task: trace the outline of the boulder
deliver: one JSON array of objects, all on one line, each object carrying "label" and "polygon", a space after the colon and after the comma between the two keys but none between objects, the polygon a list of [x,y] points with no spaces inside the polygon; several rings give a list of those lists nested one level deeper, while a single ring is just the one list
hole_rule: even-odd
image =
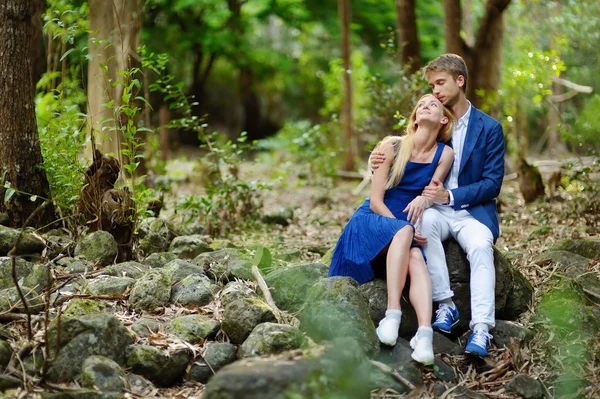
[{"label": "boulder", "polygon": [[171,297],[171,302],[183,305],[184,306],[203,306],[209,304],[213,299],[213,293],[210,279],[204,275],[194,274],[186,277],[184,279],[172,286]]},{"label": "boulder", "polygon": [[139,311],[154,311],[156,308],[168,305],[170,300],[171,292],[171,283],[167,273],[160,269],[149,271],[134,284],[129,299],[129,303],[132,308]]},{"label": "boulder", "polygon": [[187,277],[193,274],[205,275],[205,272],[203,268],[192,263],[188,261],[179,259],[175,259],[167,263],[164,268],[169,274],[172,283],[182,280]]},{"label": "boulder", "polygon": [[533,332],[521,325],[515,322],[502,320],[496,320],[496,326],[491,332],[494,338],[495,343],[500,347],[504,346],[509,347],[510,339],[513,338],[523,343],[529,342],[533,337]]},{"label": "boulder", "polygon": [[[30,255],[35,254],[40,255],[46,246],[44,241],[33,229],[25,229],[15,255]],[[9,252],[13,249],[21,232],[21,230],[11,228],[0,225],[0,256],[7,256]]]},{"label": "boulder", "polygon": [[232,344],[221,342],[210,342],[205,344],[204,348],[204,352],[192,365],[188,374],[189,379],[205,384],[217,371],[236,360],[236,347]]},{"label": "boulder", "polygon": [[544,391],[540,382],[524,374],[517,374],[509,381],[506,387],[506,391],[510,393],[514,393],[525,399],[540,399],[544,397]]},{"label": "boulder", "polygon": [[375,354],[379,348],[379,342],[375,333],[375,328],[369,314],[368,304],[358,289],[356,281],[348,277],[333,277],[320,279],[310,288],[307,294],[307,306],[302,309],[298,316],[301,322],[301,329],[316,341],[331,340],[342,337],[347,337],[355,340],[360,343],[368,354]]},{"label": "boulder", "polygon": [[277,322],[276,317],[271,308],[261,300],[257,298],[242,298],[231,302],[224,309],[221,327],[223,331],[230,339],[232,343],[237,344],[243,343],[257,325],[266,322]]},{"label": "boulder", "polygon": [[69,316],[73,317],[87,315],[102,313],[109,311],[110,309],[105,303],[97,301],[81,298],[76,298],[71,300],[66,308],[63,313],[63,316]]},{"label": "boulder", "polygon": [[212,279],[225,282],[232,281],[237,278],[239,279],[252,280],[253,278],[251,270],[252,266],[252,262],[243,255],[241,251],[232,248],[228,248],[217,251],[203,253],[194,258],[193,263],[203,268]]},{"label": "boulder", "polygon": [[307,344],[307,340],[301,331],[295,327],[283,324],[267,323],[261,323],[255,327],[248,337],[239,348],[238,353],[238,358],[255,357],[271,354],[275,354],[301,348]]},{"label": "boulder", "polygon": [[169,247],[169,251],[175,254],[179,259],[193,259],[200,254],[213,251],[209,244],[204,241],[203,236],[197,235],[189,235],[185,236],[181,236],[174,238]]},{"label": "boulder", "polygon": [[151,333],[155,333],[159,332],[162,325],[160,321],[152,317],[148,316],[143,316],[135,321],[132,326],[132,329],[139,337],[144,338],[148,337]]},{"label": "boulder", "polygon": [[207,316],[201,315],[194,314],[190,315],[180,316],[173,319],[167,324],[166,331],[192,344],[198,343],[210,337],[214,337],[219,329],[219,323],[215,320]]},{"label": "boulder", "polygon": [[138,262],[133,261],[129,261],[111,265],[106,267],[102,270],[102,274],[117,277],[127,277],[131,278],[136,279],[140,278],[145,272],[149,270],[149,267],[145,265]]},{"label": "boulder", "polygon": [[241,281],[233,281],[228,283],[221,291],[219,295],[222,304],[225,308],[231,303],[236,300],[246,298],[254,298],[259,299],[258,295],[251,289],[248,285]]},{"label": "boulder", "polygon": [[48,331],[48,346],[50,353],[56,353],[57,337],[60,337],[58,356],[49,367],[48,374],[49,381],[60,382],[70,381],[79,378],[84,360],[93,355],[101,355],[109,358],[120,364],[125,364],[125,348],[132,343],[132,338],[126,329],[116,317],[107,313],[99,313],[87,315],[68,317],[61,317],[60,322],[57,318],[51,322]]},{"label": "boulder", "polygon": [[186,349],[178,349],[168,353],[156,347],[148,345],[133,345],[128,348],[127,366],[132,372],[143,376],[154,382],[160,386],[168,386],[172,385],[181,379],[191,358],[190,350]]},{"label": "boulder", "polygon": [[162,268],[170,262],[178,258],[176,255],[170,252],[155,252],[157,253],[152,253],[144,259],[143,264],[147,265],[152,268]]},{"label": "boulder", "polygon": [[600,258],[600,240],[585,240],[565,239],[552,246],[551,250],[562,250],[570,252],[584,257],[590,259],[596,259]]},{"label": "boulder", "polygon": [[90,356],[83,362],[81,377],[81,383],[84,388],[97,389],[104,392],[124,392],[127,387],[127,382],[125,374],[119,365],[111,359],[103,356]]},{"label": "boulder", "polygon": [[[0,311],[5,312],[15,311],[24,312],[25,309],[21,301],[21,298],[16,287],[0,289]],[[42,294],[38,294],[34,289],[26,287],[21,287],[22,293],[27,303],[28,308],[30,312],[35,313],[42,311],[44,308],[44,299]]]},{"label": "boulder", "polygon": [[136,280],[132,278],[128,277],[100,276],[94,279],[89,280],[87,288],[90,294],[97,295],[103,295],[117,298],[122,296],[127,290],[135,284]]},{"label": "boulder", "polygon": [[118,245],[114,237],[108,232],[102,230],[98,230],[89,234],[82,239],[77,245],[74,252],[75,256],[80,256],[96,264],[105,266],[114,263],[118,253]]},{"label": "boulder", "polygon": [[[17,279],[21,287],[27,287],[37,293],[41,293],[52,284],[53,279],[50,272],[50,268],[44,265],[29,262],[23,259],[16,259],[15,267]],[[12,258],[8,257],[0,257],[0,289],[10,288],[15,286],[12,275]]]},{"label": "boulder", "polygon": [[328,270],[327,266],[320,264],[309,264],[305,265],[291,266],[274,271],[265,276],[265,281],[269,287],[274,301],[280,309],[292,312],[297,312],[303,305],[307,297],[308,290],[319,280],[327,276]]},{"label": "boulder", "polygon": [[142,251],[147,254],[158,252],[165,252],[168,248],[170,243],[175,236],[172,225],[167,220],[160,218],[151,217],[143,220],[138,227],[138,235],[140,239],[139,244]]},{"label": "boulder", "polygon": [[8,342],[4,340],[0,340],[0,367],[1,369],[5,369],[8,365],[10,361],[13,354],[13,352],[12,348]]}]

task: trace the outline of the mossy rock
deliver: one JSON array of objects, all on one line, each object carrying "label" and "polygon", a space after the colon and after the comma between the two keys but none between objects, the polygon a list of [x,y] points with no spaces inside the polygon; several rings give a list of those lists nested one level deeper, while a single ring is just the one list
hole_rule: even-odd
[{"label": "mossy rock", "polygon": [[317,263],[312,264],[293,266],[274,271],[265,276],[265,281],[271,290],[271,294],[277,306],[281,309],[293,312],[297,312],[306,301],[308,290],[319,280],[327,276],[328,268],[323,264]]},{"label": "mossy rock", "polygon": [[160,307],[168,305],[170,300],[171,292],[171,282],[167,273],[164,270],[158,269],[149,271],[136,282],[133,287],[129,299],[129,303],[132,308],[141,311],[153,311]]},{"label": "mossy rock", "polygon": [[77,245],[74,252],[75,256],[80,256],[90,261],[103,266],[113,264],[118,254],[118,245],[114,237],[108,232],[100,230],[91,233],[83,238]]},{"label": "mossy rock", "polygon": [[303,333],[295,327],[283,324],[267,323],[261,323],[255,327],[251,333],[238,350],[238,358],[253,357],[281,353],[287,351],[301,348],[307,345],[307,340]]},{"label": "mossy rock", "polygon": [[[31,287],[35,292],[40,293],[50,286],[53,280],[50,272],[50,268],[44,265],[30,262],[20,259],[16,259],[15,267],[17,279],[23,287]],[[14,287],[14,281],[12,275],[12,258],[8,257],[0,257],[0,289]]]},{"label": "mossy rock", "polygon": [[207,316],[199,315],[185,315],[173,319],[167,324],[166,331],[184,340],[193,344],[201,342],[201,341],[214,336],[219,331],[219,323],[215,320]]},{"label": "mossy rock", "polygon": [[169,252],[175,253],[179,259],[192,259],[202,253],[214,251],[204,239],[204,236],[196,235],[189,235],[185,236],[179,236],[172,240],[169,247]]},{"label": "mossy rock", "polygon": [[111,359],[103,356],[89,356],[84,362],[82,368],[81,383],[84,388],[94,388],[104,392],[124,392],[127,387],[127,382],[125,374],[119,365]]},{"label": "mossy rock", "polygon": [[148,266],[138,262],[133,261],[129,261],[111,265],[106,267],[102,270],[102,274],[117,277],[127,277],[135,279],[140,278],[143,274],[149,270]]},{"label": "mossy rock", "polygon": [[266,322],[276,322],[277,320],[273,310],[264,302],[257,298],[242,298],[231,302],[226,307],[223,313],[222,323],[221,327],[230,339],[232,343],[237,344],[243,343],[257,325]]},{"label": "mossy rock", "polygon": [[320,261],[320,262],[328,267],[331,265],[332,257],[335,249],[335,245],[334,247],[332,247],[328,250],[326,252],[322,257]]},{"label": "mossy rock", "polygon": [[230,248],[212,252],[206,252],[197,256],[192,262],[206,270],[208,276],[217,281],[232,281],[237,278],[247,280],[252,280],[253,276],[251,271],[252,263],[241,251],[235,249]]},{"label": "mossy rock", "polygon": [[[43,239],[36,234],[33,230],[26,229],[23,234],[15,255],[30,254],[40,254],[46,246]],[[0,256],[6,256],[12,250],[16,243],[21,232],[22,231],[0,225]]]},{"label": "mossy rock", "polygon": [[600,240],[583,240],[565,239],[552,246],[551,250],[562,250],[566,251],[585,257],[589,259],[595,259],[600,258]]},{"label": "mossy rock", "polygon": [[155,252],[157,253],[152,253],[147,257],[146,257],[142,263],[151,267],[152,268],[162,268],[170,262],[176,259],[178,259],[176,255],[170,252]]},{"label": "mossy rock", "polygon": [[87,299],[77,298],[71,301],[63,313],[63,316],[71,317],[95,314],[107,312],[109,308],[105,303]]}]

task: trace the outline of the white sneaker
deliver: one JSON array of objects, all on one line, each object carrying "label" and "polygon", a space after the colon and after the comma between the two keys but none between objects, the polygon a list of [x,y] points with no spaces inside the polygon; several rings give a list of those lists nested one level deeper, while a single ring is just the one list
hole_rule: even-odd
[{"label": "white sneaker", "polygon": [[399,327],[401,319],[394,318],[386,317],[380,321],[378,326],[376,330],[376,333],[380,342],[386,345],[393,346],[396,344],[398,336]]},{"label": "white sneaker", "polygon": [[432,365],[434,362],[434,353],[433,348],[432,339],[425,337],[418,337],[418,333],[410,340],[410,345],[413,350],[411,357],[416,361],[424,365]]}]

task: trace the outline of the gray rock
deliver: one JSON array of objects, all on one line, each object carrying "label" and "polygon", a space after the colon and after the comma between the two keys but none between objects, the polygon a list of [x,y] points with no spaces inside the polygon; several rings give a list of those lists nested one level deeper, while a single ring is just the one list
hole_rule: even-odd
[{"label": "gray rock", "polygon": [[291,220],[293,220],[294,212],[293,208],[289,207],[279,207],[275,212],[263,216],[262,221],[267,224],[277,224],[283,226],[288,226]]},{"label": "gray rock", "polygon": [[72,317],[88,315],[102,313],[106,312],[110,309],[105,303],[87,299],[81,298],[75,298],[70,301],[67,307],[63,312],[63,316],[68,316]]},{"label": "gray rock", "polygon": [[189,220],[181,221],[175,225],[175,231],[180,235],[203,235],[208,233],[206,227],[195,218]]},{"label": "gray rock", "polygon": [[[0,289],[0,311],[4,312],[15,311],[24,312],[25,309],[21,301],[21,298],[16,287],[11,288]],[[37,293],[32,289],[27,287],[21,287],[23,295],[24,295],[29,311],[33,313],[38,313],[44,309],[44,299],[42,295]]]},{"label": "gray rock", "polygon": [[169,246],[169,242],[163,237],[159,235],[155,234],[148,234],[143,238],[139,240],[139,247],[141,251],[145,254],[159,253],[167,251]]},{"label": "gray rock", "polygon": [[518,323],[510,321],[496,320],[496,326],[491,332],[498,347],[509,346],[511,337],[523,343],[527,343],[533,339],[533,332]]},{"label": "gray rock", "polygon": [[[326,350],[320,349],[297,360],[281,360],[258,358],[250,358],[237,361],[221,369],[206,385],[203,399],[232,399],[237,398],[252,399],[317,398],[369,398],[371,390],[393,385],[401,392],[406,392],[389,378],[384,380],[381,373],[373,373],[373,367],[358,343],[350,340],[345,340]],[[375,381],[370,379],[376,375]]]},{"label": "gray rock", "polygon": [[[41,293],[50,286],[53,280],[49,267],[39,264],[28,262],[22,259],[16,259],[16,274],[20,287],[28,287],[38,293]],[[15,287],[12,275],[12,258],[8,257],[0,257],[0,289]]]},{"label": "gray rock", "polygon": [[253,278],[251,270],[252,262],[243,255],[241,251],[230,248],[212,252],[206,252],[201,254],[194,258],[193,263],[203,268],[211,278],[217,281],[232,281],[237,278],[239,279],[252,280]]},{"label": "gray rock", "polygon": [[193,259],[200,254],[213,251],[209,244],[204,241],[203,236],[197,235],[188,235],[186,236],[181,236],[174,238],[170,245],[169,251],[175,254],[178,258],[185,259]]},{"label": "gray rock", "polygon": [[438,332],[434,332],[433,337],[433,343],[434,353],[438,354],[443,353],[451,355],[463,355],[464,351],[461,346],[455,343],[442,334]]},{"label": "gray rock", "polygon": [[176,255],[170,252],[155,252],[157,253],[152,253],[144,259],[143,264],[150,266],[152,268],[163,268],[165,265],[174,260],[178,258]]},{"label": "gray rock", "polygon": [[584,257],[590,259],[595,259],[600,258],[600,240],[583,240],[565,239],[552,246],[551,250],[562,250],[570,252]]},{"label": "gray rock", "polygon": [[422,366],[414,361],[411,356],[413,350],[410,346],[410,342],[400,337],[393,348],[382,344],[380,352],[376,358],[383,363],[388,365],[397,371],[414,385],[419,387],[423,382]]},{"label": "gray rock", "polygon": [[327,277],[328,270],[327,266],[320,264],[309,264],[307,265],[293,266],[274,271],[265,276],[265,281],[269,287],[274,301],[280,309],[296,312],[299,310],[306,300],[309,288],[322,278]]},{"label": "gray rock", "polygon": [[507,392],[516,393],[521,397],[525,399],[540,399],[544,397],[544,392],[540,382],[524,374],[517,374],[510,380],[506,387]]},{"label": "gray rock", "polygon": [[105,231],[100,230],[91,233],[83,238],[77,245],[74,252],[75,256],[80,256],[96,264],[103,265],[108,265],[114,263],[118,253],[118,246],[116,241],[112,235]]},{"label": "gray rock", "polygon": [[0,374],[0,392],[3,392],[7,390],[17,388],[22,386],[23,385],[23,381],[11,375],[5,374]]},{"label": "gray rock", "polygon": [[[41,254],[46,246],[44,240],[32,230],[26,229],[23,234],[21,241],[15,255],[20,255]],[[8,255],[9,251],[13,249],[21,232],[22,231],[0,225],[0,256],[4,256]]]},{"label": "gray rock", "polygon": [[[109,313],[100,313],[75,317],[62,317],[60,321],[60,350],[57,357],[50,366],[48,373],[49,380],[57,382],[70,381],[79,377],[83,363],[88,356],[99,355],[105,356],[115,361],[119,364],[124,364],[126,347],[132,343],[132,338],[118,319]],[[48,347],[51,353],[56,353],[56,349],[59,325],[58,320],[53,320],[48,330]]]},{"label": "gray rock", "polygon": [[192,344],[198,343],[205,339],[212,337],[219,331],[219,323],[215,320],[207,316],[193,314],[191,315],[181,316],[173,319],[167,324],[166,331]]},{"label": "gray rock", "polygon": [[163,351],[155,347],[147,345],[132,345],[128,350],[127,366],[135,373],[139,374],[161,386],[170,386],[177,382],[184,374],[191,357],[190,351],[186,349],[184,350],[176,350],[167,354]]},{"label": "gray rock", "polygon": [[108,266],[102,270],[102,274],[117,277],[127,277],[131,278],[136,279],[140,278],[143,274],[149,270],[149,266],[133,261],[128,261]]},{"label": "gray rock", "polygon": [[199,275],[190,275],[174,285],[172,288],[171,297],[171,302],[180,304],[184,306],[203,306],[209,304],[213,299],[212,287],[210,279],[204,275]]},{"label": "gray rock", "polygon": [[84,388],[97,389],[103,392],[125,392],[127,385],[125,374],[119,365],[111,359],[103,356],[90,356],[83,362],[81,377],[81,383]]},{"label": "gray rock", "polygon": [[169,273],[172,284],[185,278],[193,274],[205,275],[205,272],[203,268],[192,263],[188,261],[179,259],[175,259],[167,263],[163,268]]},{"label": "gray rock", "polygon": [[240,281],[232,281],[227,284],[220,293],[220,299],[222,304],[225,308],[234,301],[245,298],[254,298],[259,299],[258,295],[246,284]]},{"label": "gray rock", "polygon": [[[224,239],[213,239],[211,243],[210,242],[210,247],[215,251],[228,248],[237,248],[230,240]],[[201,234],[203,233],[198,233]]]},{"label": "gray rock", "polygon": [[438,379],[445,382],[450,382],[454,381],[457,377],[454,368],[445,363],[439,356],[436,356],[434,363],[434,374],[436,377]]},{"label": "gray rock", "polygon": [[139,244],[140,248],[145,254],[149,254],[157,252],[166,252],[170,243],[175,236],[172,225],[167,221],[161,218],[152,218],[147,218],[142,221],[138,227],[138,234],[140,238]]},{"label": "gray rock", "polygon": [[132,278],[128,277],[101,276],[89,281],[88,288],[89,292],[94,295],[103,295],[116,297],[120,297],[131,287],[135,284],[136,280]]},{"label": "gray rock", "polygon": [[0,340],[0,367],[1,369],[5,369],[8,365],[10,361],[13,354],[13,352],[12,348],[8,342],[3,340]]},{"label": "gray rock", "polygon": [[277,322],[276,317],[271,308],[261,300],[256,298],[242,298],[229,303],[224,309],[221,328],[234,344],[239,344],[243,343],[257,325],[266,322]]},{"label": "gray rock", "polygon": [[132,326],[132,330],[142,338],[145,338],[149,336],[150,332],[155,333],[159,332],[162,324],[160,321],[152,317],[147,316],[143,316],[134,322]]},{"label": "gray rock", "polygon": [[188,376],[189,379],[205,384],[216,372],[225,366],[235,361],[236,357],[236,349],[234,345],[228,343],[212,342],[206,344],[204,353],[201,358],[195,361],[190,369]]},{"label": "gray rock", "polygon": [[126,396],[124,394],[115,392],[102,392],[94,390],[86,389],[79,389],[81,390],[59,392],[57,393],[41,392],[41,399],[126,399]]},{"label": "gray rock", "polygon": [[68,257],[66,258],[62,258],[56,263],[60,266],[65,267],[65,271],[69,274],[82,274],[90,272],[94,270],[94,265],[91,263],[83,259],[77,259]]},{"label": "gray rock", "polygon": [[248,337],[239,348],[238,353],[238,358],[253,357],[279,353],[304,347],[308,342],[301,331],[295,327],[283,324],[267,323],[261,323],[255,327]]},{"label": "gray rock", "polygon": [[126,378],[127,378],[129,389],[133,394],[143,397],[149,397],[153,396],[154,386],[152,383],[143,377],[135,374],[129,373]]},{"label": "gray rock", "polygon": [[136,282],[133,287],[129,299],[129,303],[132,308],[139,311],[154,311],[156,308],[168,305],[171,293],[171,283],[167,273],[160,269],[149,271]]},{"label": "gray rock", "polygon": [[301,322],[301,329],[316,341],[331,340],[338,337],[346,337],[351,338],[362,344],[365,351],[369,354],[375,354],[379,348],[379,342],[375,334],[375,327],[369,315],[368,305],[358,288],[356,281],[348,277],[333,277],[322,279],[314,284],[309,290],[307,296],[307,304],[298,315]]}]

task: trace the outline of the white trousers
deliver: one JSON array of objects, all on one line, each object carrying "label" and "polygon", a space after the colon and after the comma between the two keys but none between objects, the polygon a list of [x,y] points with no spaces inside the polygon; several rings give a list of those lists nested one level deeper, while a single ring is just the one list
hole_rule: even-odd
[{"label": "white trousers", "polygon": [[424,211],[421,228],[421,232],[427,239],[427,243],[423,247],[427,260],[427,265],[432,284],[432,297],[435,302],[450,298],[454,295],[450,287],[449,273],[442,242],[451,236],[456,240],[465,252],[470,265],[471,318],[470,325],[471,330],[478,323],[487,323],[491,329],[495,326],[495,269],[493,257],[493,236],[490,230],[471,215],[465,210],[456,211],[448,206],[435,206]]}]

